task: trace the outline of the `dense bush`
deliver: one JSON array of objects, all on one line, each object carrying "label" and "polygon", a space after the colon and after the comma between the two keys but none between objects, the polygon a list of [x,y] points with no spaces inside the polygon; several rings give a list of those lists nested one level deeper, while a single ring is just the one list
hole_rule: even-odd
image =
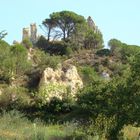
[{"label": "dense bush", "polygon": [[41,37],[39,41],[38,41],[36,45],[37,47],[38,48],[45,51],[46,52],[52,55],[65,55],[67,51],[66,52],[67,45],[68,47],[67,43],[66,43],[63,41],[57,41],[47,42],[47,39],[45,42],[45,38]]},{"label": "dense bush", "polygon": [[46,51],[48,46],[48,42],[44,36],[41,36],[37,42],[36,45],[36,47],[42,50]]},{"label": "dense bush", "polygon": [[30,97],[27,89],[20,87],[9,87],[7,88],[6,88],[2,90],[2,94],[0,96],[0,109],[3,110],[7,110],[11,109],[10,110],[15,108],[17,109],[21,109],[25,107],[30,105],[31,98]]},{"label": "dense bush", "polygon": [[[136,113],[139,109],[140,104],[139,103],[139,92],[140,86],[139,82],[135,79],[132,79],[131,74],[133,74],[133,72],[131,73],[130,69],[125,69],[127,70],[123,70],[123,74],[114,78],[110,81],[109,82],[97,81],[86,87],[82,90],[78,97],[78,103],[85,112],[89,112],[89,118],[92,118],[94,122],[98,118],[99,114],[100,114],[106,117],[105,118],[109,119],[114,118],[113,123],[113,127],[109,127],[109,129],[105,135],[106,138],[110,140],[117,140],[118,138],[119,131],[123,128],[123,126],[127,124],[131,124],[135,123],[139,124],[139,120],[137,117],[138,114]],[[131,82],[134,81],[138,84],[131,84],[131,86],[130,87],[130,82]],[[133,88],[131,87],[137,87],[137,91]],[[103,121],[100,122],[103,123]],[[131,114],[136,114],[134,115]]]},{"label": "dense bush", "polygon": [[52,55],[51,55],[40,50],[36,49],[33,56],[33,62],[36,67],[38,67],[38,69],[43,70],[47,67],[50,67],[55,69],[57,66],[61,61],[62,60],[60,56]]},{"label": "dense bush", "polygon": [[110,56],[110,54],[111,54],[109,49],[102,49],[100,50],[99,50],[95,53],[99,56]]},{"label": "dense bush", "polygon": [[83,67],[79,67],[79,72],[81,75],[83,82],[84,80],[84,85],[89,85],[92,81],[96,80],[95,81],[100,79],[100,78],[96,72],[93,67],[87,66],[81,66]]},{"label": "dense bush", "polygon": [[72,100],[73,99],[68,98],[70,99],[65,99],[59,100],[61,99],[55,97],[51,99],[46,108],[46,110],[47,110],[51,113],[58,114],[63,113],[67,113],[71,111],[73,106],[74,106],[74,104]]}]

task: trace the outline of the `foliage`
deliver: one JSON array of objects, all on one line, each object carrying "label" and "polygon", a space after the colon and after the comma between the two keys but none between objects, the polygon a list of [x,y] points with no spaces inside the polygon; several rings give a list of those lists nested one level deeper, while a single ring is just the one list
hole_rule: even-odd
[{"label": "foliage", "polygon": [[116,52],[114,51],[117,51],[117,48],[121,47],[122,44],[121,41],[120,41],[116,39],[111,39],[108,43],[108,44],[110,47],[110,48],[112,54]]},{"label": "foliage", "polygon": [[46,51],[48,46],[48,42],[44,36],[40,36],[36,44],[36,47],[42,50]]},{"label": "foliage", "polygon": [[72,47],[68,47],[70,46],[66,47],[65,52],[65,53],[69,58],[73,53]]},{"label": "foliage", "polygon": [[81,75],[83,82],[84,80],[84,85],[89,85],[92,81],[96,80],[95,81],[100,79],[93,67],[87,66],[82,66],[84,67],[79,67],[79,71]]},{"label": "foliage", "polygon": [[98,49],[103,48],[103,43],[102,34],[100,33],[96,33],[90,29],[90,31],[89,29],[86,33],[85,40],[85,48],[92,49],[93,48],[94,49]]},{"label": "foliage", "polygon": [[47,67],[50,67],[55,69],[57,66],[62,60],[60,56],[51,55],[53,56],[49,55],[51,54],[45,53],[42,51],[38,49],[36,49],[33,56],[33,61],[34,65],[38,67],[39,69],[43,70]]},{"label": "foliage", "polygon": [[110,50],[108,49],[101,49],[99,50],[95,53],[99,56],[110,56]]},{"label": "foliage", "polygon": [[[88,110],[90,114],[93,118],[93,120],[97,118],[99,114],[103,114],[108,118],[115,116],[115,122],[114,127],[110,130],[106,136],[109,139],[113,140],[117,139],[118,134],[119,132],[125,124],[138,123],[139,123],[138,114],[140,106],[139,101],[140,103],[139,92],[139,82],[135,79],[131,80],[131,73],[129,69],[128,69],[124,71],[122,76],[120,77],[113,78],[110,82],[105,83],[101,82],[103,83],[98,82],[93,84],[88,87],[85,87],[85,88],[79,96],[78,99],[78,103],[81,107],[82,108],[87,111]],[[133,83],[131,82],[136,83],[137,81],[137,84],[133,84],[130,87],[130,82]]]},{"label": "foliage", "polygon": [[111,130],[115,127],[116,123],[115,124],[116,119],[115,121],[115,116],[111,117],[106,117],[105,115],[101,114],[99,114],[96,119],[92,119],[91,117],[89,127],[87,127],[87,131],[86,133],[90,134],[88,135],[98,136],[100,140],[101,139],[105,139],[105,136],[109,134],[110,133],[110,129]]},{"label": "foliage", "polygon": [[[53,12],[49,18],[45,19],[42,23],[46,31],[47,39],[43,36],[41,36],[31,52],[31,59],[30,64],[27,58],[29,53],[28,50],[33,46],[29,40],[25,40],[20,44],[10,46],[9,44],[2,40],[6,33],[2,31],[0,34],[0,111],[7,111],[14,108],[25,112],[25,115],[30,117],[33,121],[36,116],[47,120],[48,116],[55,117],[61,121],[65,118],[75,119],[79,123],[51,126],[45,126],[41,124],[32,123],[26,119],[18,112],[10,112],[10,114],[4,113],[0,118],[0,139],[31,139],[67,139],[102,139],[115,140],[123,138],[119,136],[123,131],[120,130],[129,125],[140,126],[140,68],[140,50],[139,46],[133,45],[128,45],[116,39],[111,39],[108,44],[111,49],[102,49],[103,45],[103,39],[102,34],[94,24],[90,27],[88,21],[86,22],[82,16],[70,11]],[[64,85],[51,83],[47,85],[41,85],[40,81],[43,71],[48,67],[55,69],[63,60],[63,54],[65,58],[70,58],[63,67],[67,69],[67,63],[75,63],[78,67],[85,86],[77,95],[76,101],[71,95],[69,87]],[[111,76],[109,80],[103,80],[99,74],[105,71],[107,71]],[[26,85],[26,89],[22,84],[22,79],[25,79]]]},{"label": "foliage", "polygon": [[70,98],[63,98],[62,100],[56,97],[54,97],[51,99],[50,100],[47,106],[45,106],[48,113],[49,112],[54,114],[67,113],[71,112],[72,109],[74,105],[73,101],[74,102],[73,100],[72,102],[72,98],[68,97]]},{"label": "foliage", "polygon": [[66,86],[55,83],[56,84],[51,83],[45,86],[43,85],[40,85],[40,88],[39,95],[38,95],[41,100],[42,100],[42,104],[46,104],[47,103],[54,97],[55,97],[61,100],[63,97],[67,96],[67,90]]},{"label": "foliage", "polygon": [[65,55],[66,53],[67,44],[63,41],[56,41],[54,42],[50,42],[48,48],[47,46],[46,52],[50,53],[52,55]]},{"label": "foliage", "polygon": [[0,110],[6,110],[13,109],[18,108],[16,109],[21,109],[27,106],[29,106],[31,99],[28,93],[27,89],[20,87],[8,87],[4,89],[3,88],[2,95],[0,97]]},{"label": "foliage", "polygon": [[1,79],[6,80],[8,82],[11,76],[11,68],[10,70],[11,64],[11,60],[10,56],[11,58],[10,51],[10,45],[4,41],[2,40],[0,40],[0,75]]},{"label": "foliage", "polygon": [[133,57],[138,53],[140,53],[140,47],[139,46],[131,45],[123,45],[122,49],[121,47],[122,60],[125,62],[129,61],[128,62],[130,61],[128,60],[132,57]]},{"label": "foliage", "polygon": [[80,24],[76,25],[76,26],[75,30],[70,39],[70,42],[71,46],[70,47],[74,50],[72,51],[77,51],[85,47],[84,45],[85,43],[85,39],[86,33],[88,29],[87,23],[82,23],[84,24]]},{"label": "foliage", "polygon": [[33,47],[33,46],[30,40],[29,39],[25,39],[22,41],[23,47],[24,45],[26,49],[27,48],[28,49]]},{"label": "foliage", "polygon": [[47,52],[51,54],[64,55],[66,54],[67,56],[67,47],[71,47],[72,49],[72,51],[76,51],[82,48],[93,49],[99,49],[103,47],[103,39],[102,35],[100,31],[96,29],[94,29],[88,26],[88,22],[86,22],[85,18],[82,16],[70,11],[61,11],[59,12],[55,12],[49,15],[49,18],[47,18],[42,22],[43,28],[41,25],[41,27],[47,36],[47,39],[41,36],[36,45],[37,47],[42,49]]},{"label": "foliage", "polygon": [[7,34],[8,33],[4,31],[6,30],[4,30],[0,32],[0,40],[2,40]]},{"label": "foliage", "polygon": [[121,59],[122,62],[126,63],[131,56],[133,57],[133,56],[139,52],[140,52],[140,48],[138,46],[134,45],[128,45],[124,43],[123,43],[120,41],[116,39],[111,39],[108,44],[110,46],[110,50],[112,55],[117,57],[117,58]]},{"label": "foliage", "polygon": [[66,49],[70,49],[67,47],[69,47],[69,43],[67,43],[63,41],[58,41],[48,42],[44,37],[40,37],[40,38],[36,44],[36,46],[37,48],[42,50],[45,51],[45,52],[50,54],[51,55],[62,55],[60,56],[65,55],[69,55],[68,50]]},{"label": "foliage", "polygon": [[65,42],[67,38],[68,39],[69,39],[74,31],[77,24],[80,24],[85,22],[85,21],[84,17],[76,14],[76,13],[69,11],[63,11],[59,12],[55,12],[50,15],[50,18],[55,22],[56,26],[56,27],[60,29],[60,33],[59,33],[61,37],[61,33],[62,34],[62,38],[63,38]]},{"label": "foliage", "polygon": [[121,136],[125,139],[131,140],[135,139],[133,140],[137,139],[138,139],[139,134],[140,130],[140,127],[137,127],[130,125],[126,126],[125,125],[121,132],[123,133],[123,136]]},{"label": "foliage", "polygon": [[27,60],[27,52],[26,48],[19,44],[15,45],[14,45],[10,47],[10,49],[12,57],[11,64],[12,62],[12,71],[13,75],[16,75],[25,73],[25,70],[26,72],[29,68],[30,70],[30,64]]},{"label": "foliage", "polygon": [[108,67],[112,72],[111,76],[113,77],[118,75],[121,76],[122,75],[124,70],[129,68],[129,65],[125,64],[127,65],[120,63],[122,62],[118,62],[116,63],[112,63],[110,64],[109,62]]},{"label": "foliage", "polygon": [[84,132],[83,132],[79,129],[77,124],[72,122],[71,123],[59,124],[55,124],[57,125],[50,124],[46,125],[46,124],[38,120],[37,120],[33,122],[29,121],[26,117],[25,119],[25,115],[15,110],[13,110],[9,112],[4,112],[0,117],[0,139],[7,140],[9,139],[12,140],[18,139],[23,140],[51,140],[55,139],[60,140],[64,140],[68,139],[71,140],[76,139],[74,140],[79,140],[83,139],[84,140],[88,140],[88,136],[86,136]]},{"label": "foliage", "polygon": [[1,56],[0,63],[1,67],[0,68],[0,77],[2,77],[2,79],[7,79],[10,83],[11,78],[14,76],[19,75],[23,75],[29,68],[30,70],[30,65],[27,61],[27,52],[26,48],[25,48],[21,45],[19,44],[11,46],[9,46],[6,42],[2,41],[0,43],[0,55],[1,53],[0,58]]},{"label": "foliage", "polygon": [[[53,31],[53,30],[56,26],[56,21],[54,19],[50,18],[51,19],[48,18],[46,19],[42,22],[42,23],[45,28],[46,30],[47,28],[47,32],[45,29],[45,34],[47,34],[47,41],[49,42],[50,41],[50,37],[52,37]],[[42,26],[41,25],[41,27],[42,27]]]}]

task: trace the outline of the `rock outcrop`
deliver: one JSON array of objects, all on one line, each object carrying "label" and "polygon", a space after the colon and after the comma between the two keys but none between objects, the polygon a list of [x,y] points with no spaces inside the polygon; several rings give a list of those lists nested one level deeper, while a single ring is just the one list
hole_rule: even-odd
[{"label": "rock outcrop", "polygon": [[78,90],[79,88],[80,90],[83,86],[83,84],[82,80],[79,75],[77,71],[77,69],[74,65],[70,65],[70,64],[66,66],[61,66],[60,64],[56,70],[54,70],[51,68],[49,68],[49,67],[44,70],[40,83],[40,97],[45,98],[48,102],[51,98],[56,97],[60,99],[63,99],[63,97],[70,96],[74,97]]}]

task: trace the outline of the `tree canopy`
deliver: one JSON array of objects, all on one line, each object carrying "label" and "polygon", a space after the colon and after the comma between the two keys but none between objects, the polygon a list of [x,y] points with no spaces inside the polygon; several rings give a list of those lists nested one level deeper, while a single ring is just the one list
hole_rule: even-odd
[{"label": "tree canopy", "polygon": [[[58,12],[55,12],[49,15],[49,18],[46,18],[42,23],[43,26],[40,26],[43,30],[45,33],[46,39],[45,37],[43,40],[42,35],[37,43],[37,47],[42,49],[42,48],[47,52],[52,52],[51,49],[52,48],[57,48],[57,50],[60,50],[60,53],[58,54],[64,54],[63,48],[66,46],[71,48],[71,50],[76,51],[83,48],[86,49],[98,49],[103,47],[103,38],[102,34],[98,28],[93,21],[92,18],[90,16],[90,21],[89,21],[89,17],[87,20],[82,16],[75,13],[71,11],[62,11]],[[58,41],[62,41],[59,44],[62,44],[62,46],[58,46],[58,42]],[[89,23],[91,20],[93,22]],[[61,48],[62,48],[62,52],[61,52]],[[55,43],[56,41],[56,45]]]},{"label": "tree canopy", "polygon": [[84,17],[73,12],[69,11],[62,11],[60,12],[55,12],[50,15],[50,19],[51,19],[55,22],[57,29],[58,27],[61,31],[60,36],[62,33],[62,37],[64,40],[69,39],[76,28],[77,23],[78,24],[81,24],[85,22],[85,21]]},{"label": "tree canopy", "polygon": [[50,38],[56,39],[54,38],[61,38],[65,40],[71,37],[72,34],[76,28],[77,23],[78,24],[81,24],[85,22],[85,21],[84,17],[73,12],[69,11],[63,11],[59,12],[55,12],[51,14],[50,14],[49,18],[46,18],[42,23],[45,28],[47,36],[47,39],[49,42]]}]

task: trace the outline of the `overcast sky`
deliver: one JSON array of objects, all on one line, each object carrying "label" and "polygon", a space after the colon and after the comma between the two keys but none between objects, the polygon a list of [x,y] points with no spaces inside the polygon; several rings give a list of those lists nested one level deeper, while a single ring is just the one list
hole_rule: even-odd
[{"label": "overcast sky", "polygon": [[[112,38],[116,38],[128,44],[131,44],[140,45],[140,0],[49,0],[0,0],[0,32],[1,30],[5,30],[9,33],[8,34],[5,39],[8,42],[12,44],[13,40],[21,41],[22,35],[22,28],[24,27],[28,27],[30,24],[35,22],[38,26],[38,28],[41,23],[44,19],[48,17],[50,13],[57,11],[68,10],[76,12],[78,14],[82,15],[86,18],[90,15],[103,34],[105,45]],[[42,32],[38,29],[40,34]]]}]

